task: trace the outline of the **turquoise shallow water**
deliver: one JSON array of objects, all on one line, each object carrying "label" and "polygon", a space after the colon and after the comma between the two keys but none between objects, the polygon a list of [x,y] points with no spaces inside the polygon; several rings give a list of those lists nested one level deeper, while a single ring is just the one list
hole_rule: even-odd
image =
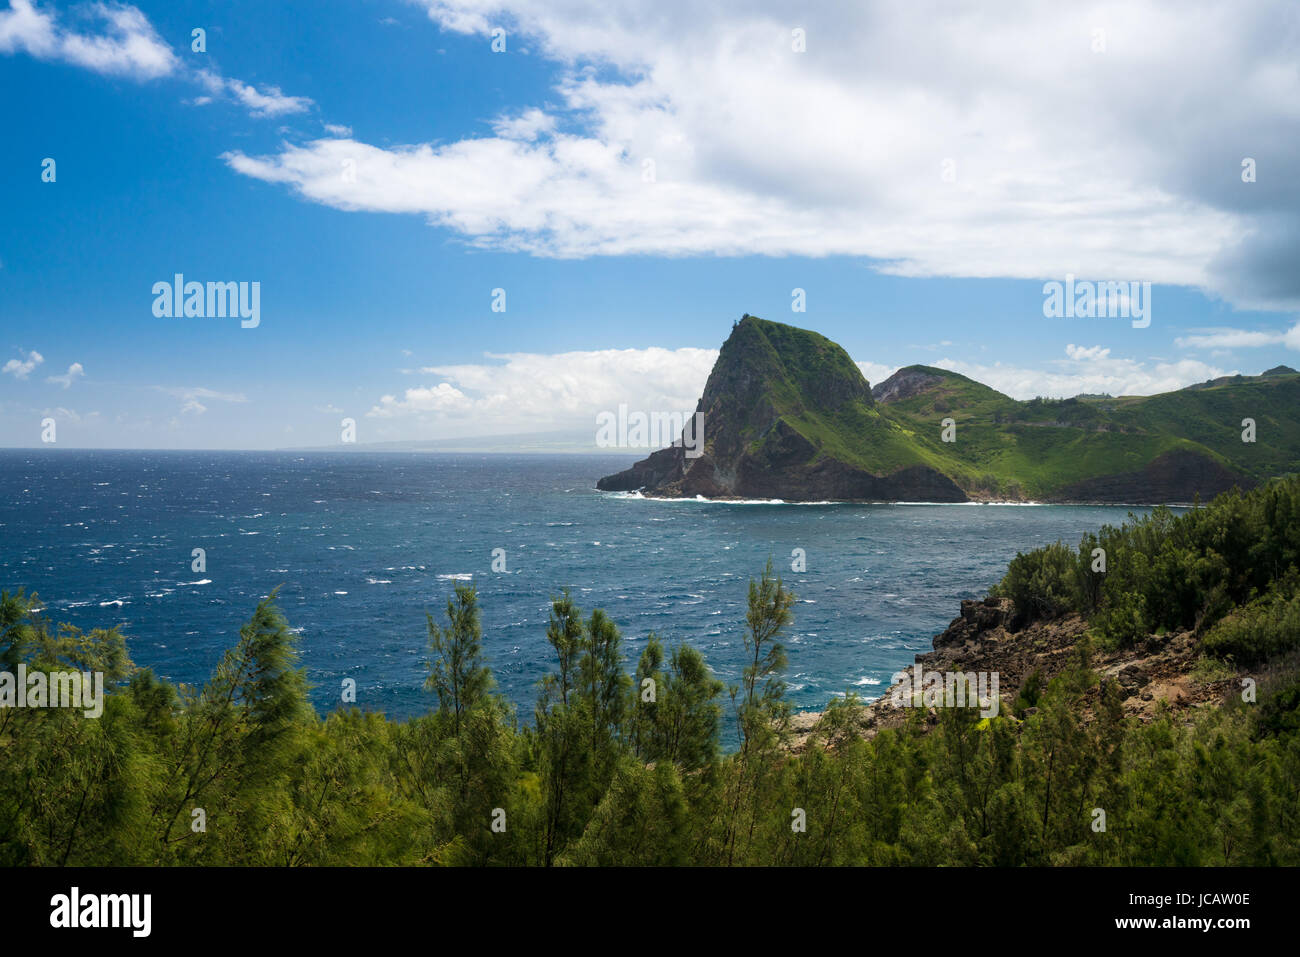
[{"label": "turquoise shallow water", "polygon": [[[318,710],[335,706],[343,677],[356,679],[359,706],[401,716],[424,710],[425,609],[439,615],[456,580],[472,577],[480,589],[486,648],[502,691],[530,718],[537,682],[551,664],[545,633],[550,596],[568,584],[585,610],[602,606],[622,628],[629,657],[638,655],[649,632],[696,645],[727,683],[739,680],[746,586],[770,555],[800,599],[788,643],[790,698],[798,708],[821,708],[834,694],[852,690],[872,698],[957,614],[960,599],[982,596],[1017,551],[1062,538],[1073,545],[1084,531],[1124,520],[1130,509],[1110,507],[958,505],[800,505],[650,500],[595,491],[595,479],[629,465],[629,456],[553,456],[0,450],[0,587],[37,590],[54,618],[84,627],[122,625],[133,660],[177,681],[201,682],[261,596],[278,584],[285,614],[297,630]],[[206,572],[191,571],[193,548],[206,549]],[[504,549],[506,572],[492,572],[493,549]],[[806,571],[790,570],[795,548],[806,552]]]}]

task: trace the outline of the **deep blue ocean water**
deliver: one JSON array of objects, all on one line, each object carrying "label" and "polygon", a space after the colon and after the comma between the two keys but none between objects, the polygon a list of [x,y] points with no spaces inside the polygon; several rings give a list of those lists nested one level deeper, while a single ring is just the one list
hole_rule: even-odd
[{"label": "deep blue ocean water", "polygon": [[[338,704],[342,678],[356,679],[359,706],[401,717],[428,709],[434,696],[422,690],[427,656],[426,609],[440,617],[456,581],[473,578],[480,590],[486,650],[500,687],[530,721],[537,683],[552,665],[545,635],[550,596],[569,585],[585,612],[602,606],[622,629],[631,670],[649,632],[698,647],[724,683],[739,680],[747,583],[771,557],[799,598],[788,646],[790,698],[798,708],[822,708],[833,695],[851,690],[873,698],[958,614],[960,599],[982,596],[1016,552],[1061,538],[1075,545],[1084,531],[1126,519],[1129,508],[995,505],[801,505],[650,500],[595,491],[595,479],[628,466],[632,456],[72,451],[0,449],[0,588],[37,590],[50,618],[88,628],[121,625],[133,661],[177,682],[202,683],[263,594],[280,585],[280,605],[299,634],[314,702],[322,713]],[[206,550],[206,572],[191,572],[194,548]],[[506,573],[492,572],[492,552],[505,549]],[[790,570],[795,548],[806,552],[806,572]]]}]

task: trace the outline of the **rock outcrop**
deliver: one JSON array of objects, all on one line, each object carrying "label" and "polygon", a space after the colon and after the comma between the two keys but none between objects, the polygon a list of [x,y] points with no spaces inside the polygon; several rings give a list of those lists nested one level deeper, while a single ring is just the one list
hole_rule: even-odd
[{"label": "rock outcrop", "polygon": [[[1011,714],[1028,677],[1035,674],[1042,688],[1068,666],[1087,630],[1087,623],[1075,615],[1014,630],[1016,611],[1009,599],[962,600],[960,614],[944,631],[933,637],[933,651],[915,656],[915,663],[926,672],[998,673],[999,714]],[[1198,677],[1194,669],[1201,656],[1192,632],[1153,636],[1132,647],[1108,651],[1094,647],[1090,667],[1103,679],[1113,679],[1118,686],[1124,712],[1143,721],[1152,721],[1162,706],[1177,712],[1221,701],[1240,690],[1240,679],[1228,669]],[[894,705],[895,683],[884,695],[860,708],[856,732],[869,737],[882,729],[901,726],[917,709]],[[819,733],[820,712],[803,712],[792,719],[792,751],[803,751],[812,735]],[[938,720],[934,707],[924,710],[924,719],[931,724]],[[1094,700],[1099,690],[1094,687],[1087,693]]]},{"label": "rock outcrop", "polygon": [[968,497],[951,478],[922,461],[903,434],[877,412],[869,384],[844,350],[818,334],[746,316],[737,324],[723,346],[697,406],[696,419],[702,440],[701,455],[689,455],[686,441],[658,451],[624,471],[598,480],[597,487],[608,491],[643,490],[658,497],[777,498],[792,501],[879,501],[912,500],[962,502]]}]

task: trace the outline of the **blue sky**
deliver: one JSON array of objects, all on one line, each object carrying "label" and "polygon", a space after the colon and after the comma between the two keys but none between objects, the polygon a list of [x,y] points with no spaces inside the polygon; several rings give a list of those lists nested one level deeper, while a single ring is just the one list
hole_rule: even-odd
[{"label": "blue sky", "polygon": [[[1031,7],[986,22],[976,6],[846,13],[834,5],[741,4],[713,14],[682,4],[425,0],[98,4],[13,0],[0,7],[0,122],[0,446],[39,446],[42,418],[56,419],[59,446],[263,448],[337,444],[342,416],[355,417],[360,443],[583,428],[620,403],[647,410],[692,408],[718,346],[742,311],[815,329],[844,345],[873,382],[905,363],[945,364],[1014,395],[1161,391],[1229,372],[1254,373],[1300,359],[1296,24],[1294,8],[1261,3],[1227,17],[1156,3],[1050,12]],[[1044,319],[1044,281],[1080,279],[1152,282],[1150,327],[1136,330],[1124,319]],[[261,322],[154,316],[152,286],[179,273],[194,281],[260,282]],[[206,30],[206,53],[190,50],[193,28]],[[806,312],[792,312],[792,289],[806,290]],[[1242,182],[1243,158],[1257,165],[1257,181]],[[490,309],[496,288],[506,290],[505,312]],[[505,52],[491,50],[495,28],[505,30]],[[54,182],[42,181],[44,159],[56,161]]]}]

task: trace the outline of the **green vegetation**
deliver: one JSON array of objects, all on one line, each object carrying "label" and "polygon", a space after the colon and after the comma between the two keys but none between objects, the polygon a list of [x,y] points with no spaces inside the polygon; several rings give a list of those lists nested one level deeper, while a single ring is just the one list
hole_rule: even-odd
[{"label": "green vegetation", "polygon": [[733,422],[750,455],[761,458],[769,451],[778,455],[783,438],[783,431],[771,428],[778,421],[805,441],[809,463],[830,458],[875,471],[887,471],[928,462],[928,455],[913,444],[903,429],[881,416],[860,370],[840,346],[816,333],[746,315],[724,345],[706,391],[706,436],[716,435],[721,423]]},{"label": "green vegetation", "polygon": [[1249,666],[1300,648],[1300,477],[1271,482],[1245,495],[1235,490],[1178,517],[1163,506],[1120,527],[1108,526],[1084,536],[1076,549],[1057,543],[1016,556],[993,594],[1013,599],[1021,624],[1074,612],[1088,619],[1095,634],[1112,645],[1122,646],[1179,632],[1194,631],[1206,653]]},{"label": "green vegetation", "polygon": [[[746,315],[725,345],[714,373],[722,370],[709,414],[714,439],[734,414],[746,417],[741,428],[750,454],[762,462],[765,441],[790,448],[789,433],[768,428],[776,420],[807,442],[808,466],[830,459],[883,476],[917,464],[938,470],[975,498],[1149,501],[1088,485],[1098,479],[1123,478],[1141,496],[1141,473],[1159,459],[1179,452],[1205,474],[1183,477],[1175,487],[1227,488],[1233,475],[1246,484],[1297,471],[1300,459],[1300,373],[1280,367],[1256,378],[1239,376],[1152,397],[1085,397],[1018,401],[955,372],[923,365],[906,367],[894,375],[916,381],[918,387],[874,400],[859,369],[841,347],[816,333]],[[943,442],[940,423],[947,417],[956,423],[956,442]],[[1255,420],[1258,441],[1242,442],[1242,419]],[[1191,501],[1175,491],[1163,500]],[[770,419],[749,420],[760,411]]]},{"label": "green vegetation", "polygon": [[[941,708],[930,722],[919,708],[904,727],[861,737],[852,695],[831,704],[804,750],[792,754],[783,672],[794,597],[769,568],[751,585],[743,636],[747,657],[740,683],[725,692],[738,719],[735,751],[724,755],[719,737],[724,691],[696,650],[651,636],[629,675],[619,629],[600,609],[584,616],[567,591],[554,597],[546,636],[555,656],[527,725],[495,691],[481,648],[480,608],[472,586],[457,586],[444,625],[428,620],[430,713],[400,723],[352,708],[320,718],[308,704],[293,635],[270,595],[257,609],[203,688],[175,687],[132,665],[119,632],[50,625],[33,594],[0,594],[0,668],[102,671],[109,688],[100,719],[66,708],[0,708],[0,865],[217,864],[262,865],[430,864],[435,865],[935,865],[1294,865],[1300,862],[1300,626],[1300,478],[1241,494],[1233,493],[1175,519],[1167,510],[1086,537],[1077,550],[1058,545],[1017,556],[997,592],[1012,598],[1026,621],[1080,613],[1105,641],[1159,641],[1154,632],[1195,629],[1211,664],[1199,670],[1208,680],[1223,675],[1227,658],[1257,667],[1258,697],[1144,723],[1124,716],[1117,686],[1091,671],[1088,639],[1076,646],[1071,665],[1049,681],[1030,674],[1013,706],[986,720],[973,708]],[[1092,572],[1094,547],[1106,549],[1106,573]]]},{"label": "green vegetation", "polygon": [[[1187,453],[1255,481],[1297,470],[1300,459],[1300,374],[1247,378],[1212,386],[1142,397],[1016,401],[963,376],[937,368],[917,366],[905,370],[933,375],[936,381],[918,394],[881,405],[882,415],[906,429],[935,465],[969,492],[1031,498],[1073,497],[1066,490],[1087,480],[1138,473],[1159,457],[1174,452]],[[938,423],[948,416],[957,424],[957,442],[942,443]],[[1254,418],[1259,435],[1268,437],[1253,443],[1242,442],[1242,419]]]}]

